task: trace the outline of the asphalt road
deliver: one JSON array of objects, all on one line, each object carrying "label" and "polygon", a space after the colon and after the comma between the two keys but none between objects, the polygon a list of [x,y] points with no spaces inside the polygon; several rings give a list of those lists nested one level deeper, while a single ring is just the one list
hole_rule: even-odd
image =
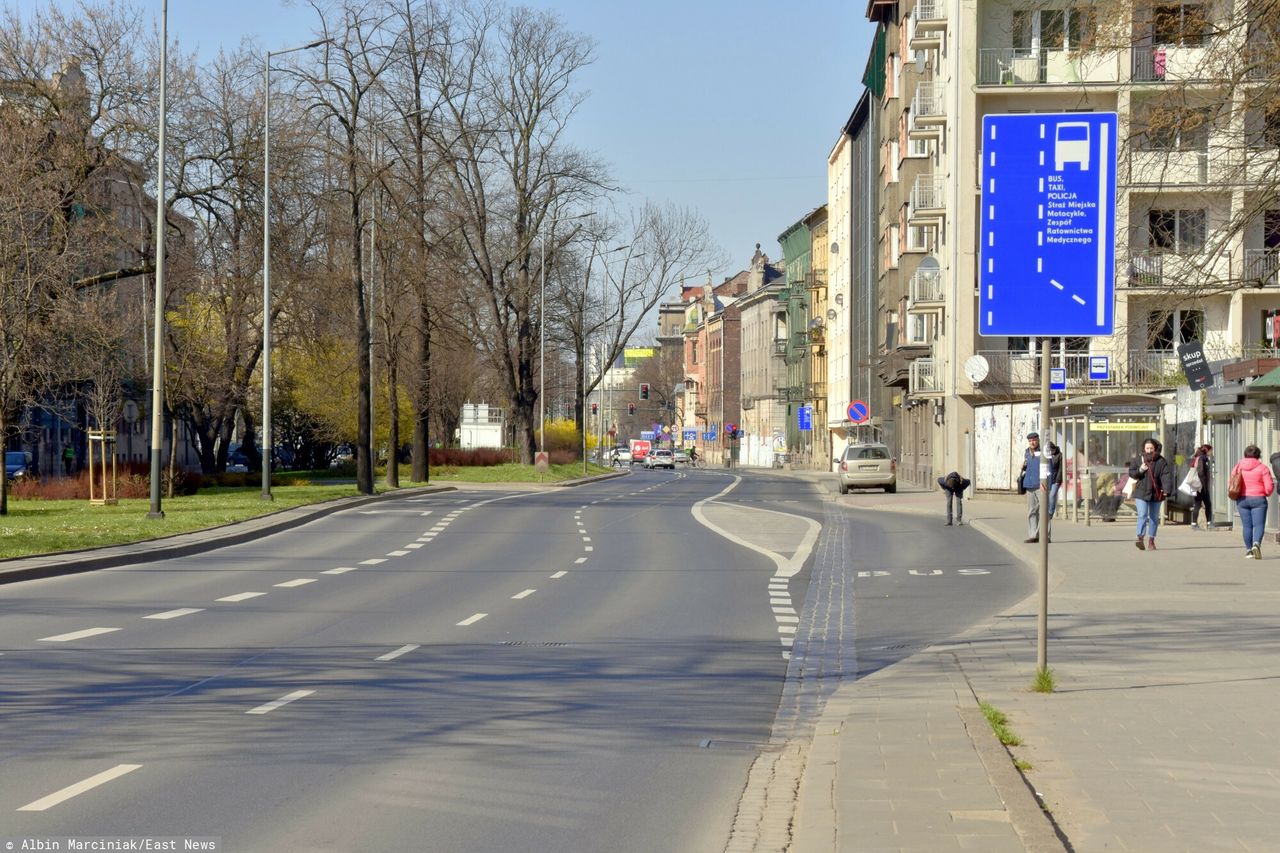
[{"label": "asphalt road", "polygon": [[[788,594],[800,610],[814,559],[788,552],[800,572],[779,580],[777,560],[704,528],[690,508],[719,494],[720,522],[758,539],[761,519],[805,516],[831,528],[832,508],[813,484],[767,475],[654,471],[554,492],[451,492],[344,512],[259,541],[182,559],[0,586],[0,842],[10,838],[154,836],[212,837],[228,851],[520,850],[525,851],[711,851],[723,849],[753,757],[769,738],[789,666]],[[926,527],[922,518],[840,511],[840,535],[857,552],[847,565],[856,617],[859,671],[869,671],[961,629],[1025,594],[1028,581],[1002,552],[971,531]]]}]

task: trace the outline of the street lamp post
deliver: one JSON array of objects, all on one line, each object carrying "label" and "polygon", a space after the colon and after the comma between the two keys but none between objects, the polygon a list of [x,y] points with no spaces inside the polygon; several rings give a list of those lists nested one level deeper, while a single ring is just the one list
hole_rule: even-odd
[{"label": "street lamp post", "polygon": [[161,484],[163,464],[163,427],[164,379],[163,356],[164,289],[165,237],[165,172],[166,132],[167,0],[163,0],[160,55],[159,96],[159,114],[156,221],[155,226],[155,293],[153,341],[152,401],[150,465],[150,519],[163,519]]},{"label": "street lamp post", "polygon": [[264,189],[263,212],[263,339],[262,471],[261,494],[262,500],[273,500],[270,480],[271,464],[274,442],[272,431],[271,312],[270,243],[270,102],[271,87],[270,74],[272,57],[332,43],[332,39],[323,39],[303,45],[281,50],[266,52],[264,60]]},{"label": "street lamp post", "polygon": [[[582,368],[583,391],[582,432],[582,450],[584,475],[588,473],[587,460],[587,440],[589,403],[587,390],[588,376],[589,337],[586,328],[585,315],[582,320],[583,345]],[[585,284],[585,288],[589,294],[589,280],[591,261],[596,256],[603,257],[631,248],[630,244],[615,247],[604,252],[597,253],[593,242],[592,254],[587,265],[588,278]],[[603,461],[603,440],[600,445],[601,461]]]}]

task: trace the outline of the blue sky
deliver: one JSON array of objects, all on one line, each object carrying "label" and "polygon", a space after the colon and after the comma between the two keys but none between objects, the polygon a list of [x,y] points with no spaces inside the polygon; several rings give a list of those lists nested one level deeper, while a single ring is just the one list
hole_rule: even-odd
[{"label": "blue sky", "polygon": [[[864,4],[847,0],[812,0],[802,3],[773,0],[527,0],[528,5],[555,10],[570,28],[590,35],[597,41],[596,62],[583,73],[580,86],[590,92],[573,133],[573,143],[596,152],[611,164],[613,176],[636,195],[696,207],[709,222],[714,237],[730,255],[733,271],[746,265],[758,241],[771,259],[781,256],[776,238],[785,228],[825,200],[825,159],[859,95],[872,29],[863,16]],[[265,48],[291,47],[310,36],[314,13],[305,4],[263,0],[173,0],[169,4],[169,36],[206,57],[249,36]],[[46,5],[52,0],[17,0],[19,11]],[[159,16],[160,0],[148,0],[137,4]]]}]

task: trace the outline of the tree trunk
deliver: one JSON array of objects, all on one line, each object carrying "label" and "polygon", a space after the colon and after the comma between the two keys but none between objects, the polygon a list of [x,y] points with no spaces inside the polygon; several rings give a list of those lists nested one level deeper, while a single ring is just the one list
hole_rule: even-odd
[{"label": "tree trunk", "polygon": [[[0,475],[0,516],[7,515],[8,487],[8,477],[5,475]],[[0,455],[7,451],[7,431],[8,427],[4,415],[4,406],[0,403]]]},{"label": "tree trunk", "polygon": [[418,378],[415,389],[414,409],[415,413],[412,456],[412,480],[416,482],[429,482],[429,465],[430,431],[429,425],[431,378],[430,353],[431,349],[430,310],[426,294],[422,291],[419,295],[420,326],[418,330]]},{"label": "tree trunk", "polygon": [[356,452],[357,488],[361,494],[374,494],[374,477],[375,463],[372,457],[372,428],[370,350],[371,346],[363,276],[362,237],[358,183],[355,164],[357,155],[353,141],[348,140],[348,157],[351,228],[351,260],[352,296],[354,300],[358,362],[358,436]]},{"label": "tree trunk", "polygon": [[399,488],[399,456],[400,448],[399,425],[399,416],[398,371],[397,360],[393,349],[388,360],[389,434],[388,444],[389,448],[386,477],[385,481],[388,488]]}]

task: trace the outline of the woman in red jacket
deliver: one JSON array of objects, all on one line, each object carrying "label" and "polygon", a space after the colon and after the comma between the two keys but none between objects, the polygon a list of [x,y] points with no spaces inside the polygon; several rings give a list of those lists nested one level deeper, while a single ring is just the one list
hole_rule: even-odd
[{"label": "woman in red jacket", "polygon": [[1244,451],[1244,457],[1237,463],[1232,472],[1232,480],[1239,472],[1243,486],[1236,504],[1241,518],[1244,543],[1246,550],[1245,557],[1249,559],[1261,559],[1261,542],[1264,535],[1269,496],[1273,493],[1275,484],[1271,472],[1261,460],[1261,449],[1255,445],[1249,445]]}]

